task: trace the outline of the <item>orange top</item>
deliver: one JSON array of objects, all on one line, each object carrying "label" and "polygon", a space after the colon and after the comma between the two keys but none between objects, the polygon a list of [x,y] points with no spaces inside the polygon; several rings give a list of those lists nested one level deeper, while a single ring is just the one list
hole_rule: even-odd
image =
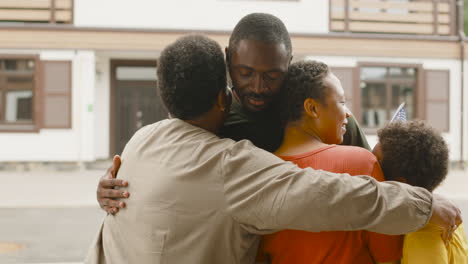
[{"label": "orange top", "polygon": [[[273,234],[263,236],[260,254],[264,254],[270,259],[272,264],[287,263],[327,263],[334,264],[347,263],[372,264],[374,260],[380,262],[387,262],[401,259],[402,252],[403,237],[379,234],[366,231],[349,231],[321,232],[317,233],[294,230],[284,230]],[[374,155],[363,148],[348,146],[329,145],[301,155],[291,156],[280,158],[296,163],[300,168],[310,167],[337,173],[348,173],[352,175],[369,175],[380,181],[384,180],[382,171]],[[346,220],[345,214],[342,219]]]}]

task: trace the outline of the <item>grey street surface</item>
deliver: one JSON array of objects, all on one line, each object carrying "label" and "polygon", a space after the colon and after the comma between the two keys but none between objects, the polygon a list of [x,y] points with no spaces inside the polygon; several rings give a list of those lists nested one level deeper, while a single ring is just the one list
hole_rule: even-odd
[{"label": "grey street surface", "polygon": [[[100,170],[62,171],[51,170],[17,171],[0,171],[0,182],[3,187],[0,193],[0,263],[42,263],[62,263],[73,264],[82,262],[96,233],[104,214],[99,208],[95,199],[96,188],[99,177],[104,173],[104,169]],[[436,192],[440,193],[453,200],[462,209],[464,218],[468,223],[468,171],[452,170],[446,181]]]},{"label": "grey street surface", "polygon": [[[7,242],[10,246],[10,250],[6,251],[2,253],[0,248],[0,263],[44,263],[77,262],[82,261],[97,231],[97,228],[104,214],[97,208],[5,208],[0,210],[0,238],[6,248]],[[11,244],[16,246],[17,250],[11,250]]]},{"label": "grey street surface", "polygon": [[0,193],[0,263],[48,263],[82,263],[105,213],[101,211],[95,199],[95,193],[98,180],[105,170],[58,171],[49,169],[43,169],[32,172],[0,171],[0,182],[3,189]]}]

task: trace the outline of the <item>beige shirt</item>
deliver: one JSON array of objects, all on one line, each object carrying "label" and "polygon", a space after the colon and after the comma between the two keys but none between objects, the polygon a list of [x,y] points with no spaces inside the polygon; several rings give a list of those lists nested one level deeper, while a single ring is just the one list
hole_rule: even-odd
[{"label": "beige shirt", "polygon": [[311,231],[356,230],[362,229],[389,234],[401,234],[411,232],[423,227],[431,216],[431,194],[424,189],[394,182],[377,183],[372,177],[336,174],[310,169],[300,169],[292,163],[284,161],[270,153],[255,147],[247,140],[236,142],[229,139],[220,139],[212,133],[177,119],[169,119],[147,126],[138,131],[127,144],[123,154],[123,161],[118,177],[129,181],[128,191],[132,194],[127,202],[127,207],[114,216],[110,214],[105,218],[99,234],[88,256],[86,263],[247,263],[253,263],[258,245],[259,235],[287,228]]}]

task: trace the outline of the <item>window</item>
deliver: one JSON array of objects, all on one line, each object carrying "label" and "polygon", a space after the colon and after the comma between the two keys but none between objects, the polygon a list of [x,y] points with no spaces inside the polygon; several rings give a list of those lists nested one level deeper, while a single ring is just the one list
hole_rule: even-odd
[{"label": "window", "polygon": [[455,22],[457,18],[453,15],[457,12],[456,1],[452,0],[371,0],[329,0],[329,21],[330,31],[345,32],[359,32],[401,34],[450,35],[455,35],[456,31]]},{"label": "window", "polygon": [[37,58],[0,58],[0,130],[35,130],[36,122],[35,110],[37,107],[37,82],[35,77],[37,76]]},{"label": "window", "polygon": [[73,8],[74,4],[73,0],[0,0],[0,23],[8,22],[38,23],[73,24]]},{"label": "window", "polygon": [[402,102],[406,102],[407,116],[408,119],[414,119],[416,116],[416,106],[418,67],[376,66],[362,66],[360,69],[360,96],[361,114],[360,119],[362,125],[367,128],[378,128],[382,127],[388,122],[395,111]]}]

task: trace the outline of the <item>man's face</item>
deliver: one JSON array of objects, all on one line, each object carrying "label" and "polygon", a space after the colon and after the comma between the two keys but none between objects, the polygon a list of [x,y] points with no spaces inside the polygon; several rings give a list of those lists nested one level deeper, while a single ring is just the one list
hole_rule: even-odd
[{"label": "man's face", "polygon": [[284,44],[267,44],[254,40],[241,40],[238,45],[237,50],[231,51],[231,56],[228,62],[229,71],[234,89],[234,95],[237,96],[244,108],[249,111],[254,112],[262,111],[268,107],[279,93],[281,85],[285,79],[291,58],[288,53]]}]

